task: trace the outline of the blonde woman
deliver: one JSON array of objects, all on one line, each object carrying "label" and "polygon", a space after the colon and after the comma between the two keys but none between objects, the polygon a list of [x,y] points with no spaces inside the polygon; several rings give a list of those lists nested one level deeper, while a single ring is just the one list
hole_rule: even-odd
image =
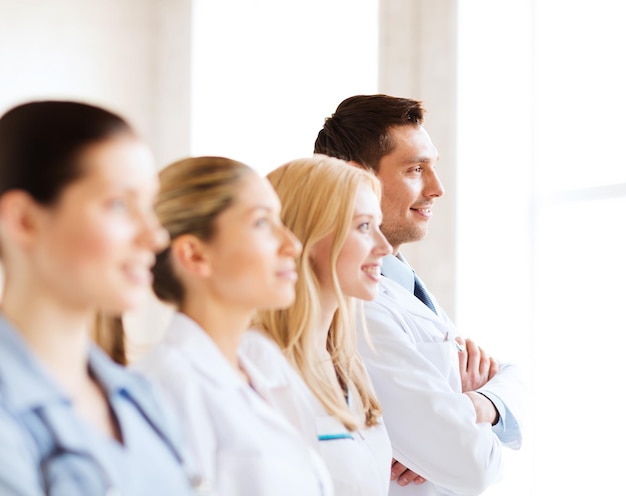
[{"label": "blonde woman", "polygon": [[[313,157],[292,161],[271,172],[268,177],[283,204],[283,222],[302,241],[303,249],[298,261],[295,303],[291,307],[260,312],[255,321],[255,326],[271,336],[301,377],[294,378],[279,366],[281,362],[267,353],[258,351],[265,340],[260,334],[251,333],[246,339],[246,347],[267,376],[275,382],[265,394],[319,450],[330,469],[336,491],[343,496],[382,496],[387,494],[390,479],[391,449],[378,401],[356,347],[355,320],[355,299],[371,300],[376,296],[382,258],[392,249],[378,228],[381,222],[379,182],[375,177],[338,159],[318,155]],[[299,395],[284,395],[281,385],[286,381],[298,384]]]},{"label": "blonde woman", "polygon": [[161,189],[155,206],[159,219],[170,235],[172,244],[156,259],[153,288],[160,300],[175,306],[176,312],[163,341],[137,364],[138,369],[159,383],[185,426],[193,457],[194,471],[202,474],[205,487],[219,495],[314,496],[333,494],[328,474],[318,454],[309,447],[303,438],[259,393],[257,368],[240,349],[240,341],[257,309],[283,309],[294,301],[295,262],[302,246],[280,220],[281,204],[268,181],[240,162],[218,157],[197,157],[176,162],[161,171]]},{"label": "blonde woman", "polygon": [[191,487],[183,467],[177,430],[167,418],[151,386],[141,377],[113,363],[91,340],[92,325],[99,311],[118,316],[142,303],[150,294],[150,268],[157,253],[168,241],[152,210],[158,186],[157,171],[147,146],[121,117],[99,107],[72,101],[35,101],[16,106],[0,117],[0,241],[4,278],[0,325],[0,495],[66,496],[116,494],[133,495],[191,495]]}]

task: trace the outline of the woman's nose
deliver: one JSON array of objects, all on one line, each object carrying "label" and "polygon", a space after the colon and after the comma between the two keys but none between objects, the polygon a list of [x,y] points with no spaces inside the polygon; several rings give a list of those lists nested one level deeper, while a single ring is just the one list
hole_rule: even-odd
[{"label": "woman's nose", "polygon": [[170,241],[170,237],[168,232],[160,223],[155,213],[150,212],[143,215],[140,237],[143,243],[153,251],[157,253],[161,251],[167,247]]},{"label": "woman's nose", "polygon": [[376,228],[375,235],[375,253],[380,256],[384,256],[388,255],[392,252],[393,248],[392,247],[384,235],[379,228]]},{"label": "woman's nose", "polygon": [[293,232],[286,227],[282,225],[283,229],[284,238],[283,245],[283,252],[295,258],[295,257],[299,256],[302,250],[302,245],[298,238],[293,234]]}]

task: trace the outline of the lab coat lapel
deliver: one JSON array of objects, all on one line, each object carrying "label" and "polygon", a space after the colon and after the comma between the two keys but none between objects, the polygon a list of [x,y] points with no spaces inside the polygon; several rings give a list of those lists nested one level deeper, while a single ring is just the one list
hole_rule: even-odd
[{"label": "lab coat lapel", "polygon": [[[210,337],[192,320],[182,314],[175,314],[172,329],[176,332],[168,334],[171,344],[177,347],[186,357],[197,373],[221,388],[235,390],[254,414],[274,424],[279,423],[284,427],[291,427],[278,412],[273,409],[262,396],[262,391],[255,392],[233,368]],[[265,381],[254,365],[240,353],[239,357],[245,370],[253,379],[253,386],[261,389],[282,387],[281,381]]]},{"label": "lab coat lapel", "polygon": [[170,330],[166,336],[165,341],[167,345],[179,350],[187,359],[197,374],[217,385],[223,387],[237,387],[244,383],[231,366],[213,341],[198,324],[184,314],[176,313],[170,325]]},{"label": "lab coat lapel", "polygon": [[[291,423],[286,420],[280,412],[270,405],[269,400],[271,398],[275,399],[285,395],[292,395],[293,391],[288,379],[285,375],[283,370],[277,365],[272,365],[273,370],[269,373],[265,369],[262,373],[252,361],[248,360],[243,354],[240,354],[240,358],[243,368],[251,379],[253,391],[248,391],[246,398],[255,413],[270,421],[279,423],[283,426],[292,427]],[[258,395],[253,399],[250,395]]]},{"label": "lab coat lapel", "polygon": [[427,306],[411,293],[391,279],[383,277],[381,281],[379,290],[383,297],[389,299],[397,308],[399,312],[405,313],[407,312],[417,316],[431,320],[436,319],[437,315],[432,312]]}]

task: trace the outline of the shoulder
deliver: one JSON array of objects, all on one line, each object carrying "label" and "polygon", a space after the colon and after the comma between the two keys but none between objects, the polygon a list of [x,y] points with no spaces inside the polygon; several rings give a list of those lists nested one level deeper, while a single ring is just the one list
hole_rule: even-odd
[{"label": "shoulder", "polygon": [[0,494],[27,494],[32,495],[43,494],[39,484],[38,469],[38,457],[34,445],[27,432],[26,427],[20,424],[16,417],[0,404],[0,452]]},{"label": "shoulder", "polygon": [[189,366],[180,350],[176,347],[172,346],[165,342],[161,342],[154,347],[130,365],[129,369],[138,375],[147,376],[155,376],[168,375],[172,372],[183,370]]},{"label": "shoulder", "polygon": [[263,331],[256,329],[250,329],[243,334],[240,346],[240,352],[244,354],[251,359],[256,357],[260,359],[269,358],[283,357],[283,354],[276,342]]},{"label": "shoulder", "polygon": [[372,300],[364,301],[364,307],[367,312],[379,312],[389,314],[393,314],[395,309],[409,306],[412,301],[413,295],[408,292],[400,285],[388,277],[382,277],[379,282],[378,295]]},{"label": "shoulder", "polygon": [[192,357],[185,356],[187,348],[195,350],[194,343],[187,344],[185,331],[178,333],[178,329],[174,328],[171,324],[162,340],[155,345],[130,365],[129,369],[143,378],[160,385],[173,385],[177,388],[184,386],[186,379],[192,374],[193,362]]},{"label": "shoulder", "polygon": [[253,365],[255,369],[263,373],[267,379],[272,378],[280,382],[300,382],[300,376],[273,338],[268,335],[263,331],[253,329],[246,332],[243,337],[240,345],[239,352],[240,358],[246,361],[249,366]]},{"label": "shoulder", "polygon": [[242,338],[239,349],[239,355],[250,367],[252,364],[255,369],[263,373],[266,378],[277,378],[291,372],[291,366],[278,345],[274,340],[263,331],[253,329],[246,332]]},{"label": "shoulder", "polygon": [[286,357],[276,342],[261,330],[249,330],[243,336],[239,350],[239,354],[254,382],[263,389],[288,388],[292,390],[296,388],[306,388],[299,374]]},{"label": "shoulder", "polygon": [[26,432],[26,427],[23,423],[19,421],[17,415],[11,412],[7,406],[2,403],[0,398],[0,445],[4,449],[0,450],[0,454],[5,454],[11,451],[9,447],[13,446],[24,445],[24,441]]},{"label": "shoulder", "polygon": [[194,379],[190,364],[185,360],[183,355],[174,349],[168,349],[162,346],[158,346],[129,367],[137,382],[146,384],[155,401],[175,410],[188,403],[189,399],[197,395],[194,391],[198,390],[198,381]]}]

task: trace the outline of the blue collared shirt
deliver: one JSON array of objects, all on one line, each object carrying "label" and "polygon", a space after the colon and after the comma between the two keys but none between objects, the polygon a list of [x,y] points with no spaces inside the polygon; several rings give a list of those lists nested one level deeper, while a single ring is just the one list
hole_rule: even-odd
[{"label": "blue collared shirt", "polygon": [[124,444],[102,434],[76,414],[71,401],[46,371],[11,324],[0,313],[0,494],[69,496],[80,495],[96,496],[114,494],[134,496],[191,494],[190,482],[184,470],[178,442],[151,386],[146,380],[115,364],[94,345],[89,352],[88,365],[92,375],[102,388],[119,425]]}]

